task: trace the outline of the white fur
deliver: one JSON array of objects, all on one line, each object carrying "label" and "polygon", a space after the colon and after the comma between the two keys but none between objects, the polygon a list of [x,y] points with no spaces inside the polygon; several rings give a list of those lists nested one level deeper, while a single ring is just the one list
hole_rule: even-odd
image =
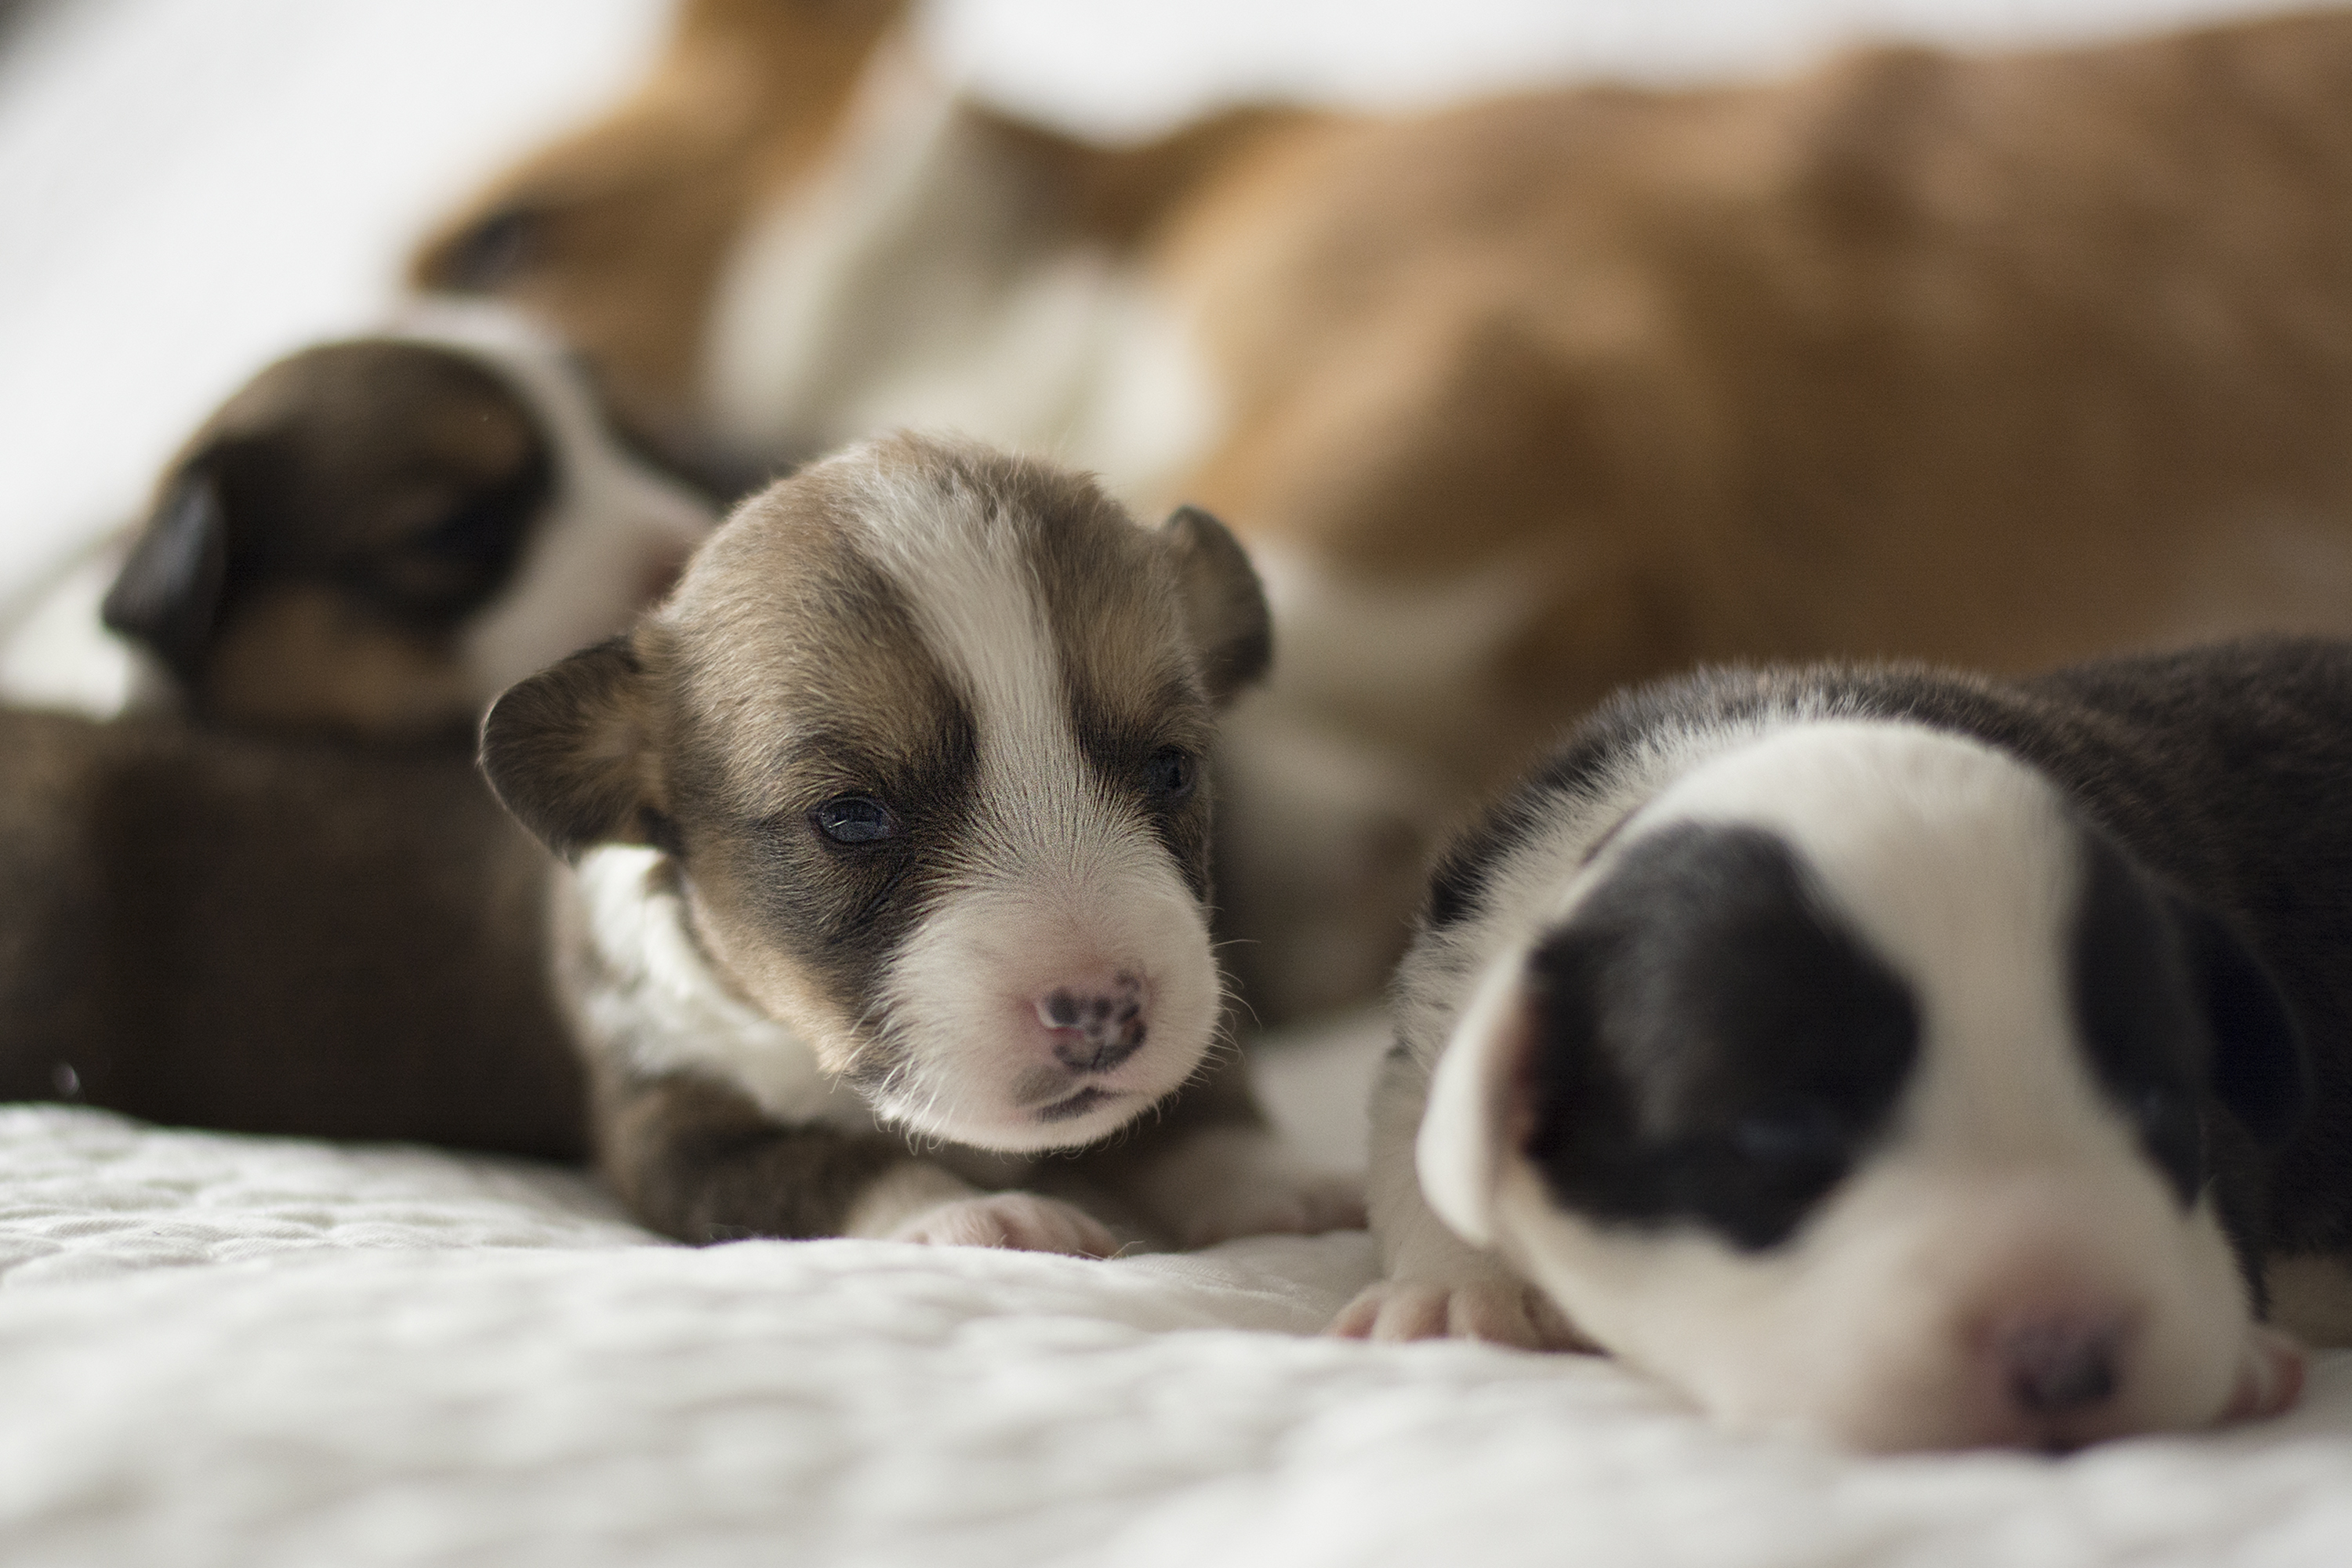
[{"label": "white fur", "polygon": [[[884,986],[884,1001],[911,1066],[878,1097],[884,1112],[920,1131],[993,1149],[1025,1151],[1077,1145],[1106,1134],[1180,1084],[1200,1061],[1214,1023],[1220,991],[1201,910],[1154,833],[1106,794],[1071,733],[1065,675],[1034,576],[1013,530],[991,527],[971,497],[945,500],[886,470],[868,470],[863,515],[873,553],[903,588],[928,644],[971,703],[980,742],[973,822],[953,851],[955,889],[903,944]],[[1149,1033],[1143,1047],[1094,1085],[1119,1095],[1084,1117],[1044,1124],[1005,1097],[1028,1066],[1047,1060],[1035,1005],[1050,989],[1124,973],[1143,982]],[[942,521],[941,507],[968,506],[969,516]]]},{"label": "white fur", "polygon": [[1115,494],[1153,505],[1215,439],[1220,421],[1213,388],[1182,323],[1146,282],[1100,251],[1046,240],[1019,173],[1002,165],[967,112],[902,42],[880,47],[822,166],[746,227],[722,268],[704,348],[705,403],[720,433],[751,452],[806,454],[892,427],[949,429],[1101,473]]},{"label": "white fur", "polygon": [[588,1038],[617,1047],[626,1067],[648,1079],[681,1070],[704,1070],[743,1089],[769,1116],[787,1124],[827,1123],[853,1130],[871,1130],[877,1124],[865,1102],[823,1070],[814,1053],[793,1032],[735,994],[710,969],[687,930],[685,903],[658,874],[663,857],[651,847],[607,846],[583,855],[574,876],[586,941],[611,984],[594,984],[574,997]]},{"label": "white fur", "polygon": [[[1704,1230],[1597,1226],[1552,1204],[1537,1173],[1496,1135],[1517,1037],[1511,1026],[1533,921],[1478,965],[1408,975],[1422,1023],[1441,1021],[1467,992],[1431,1085],[1417,1156],[1422,1190],[1458,1230],[1497,1248],[1602,1345],[1660,1373],[1724,1417],[1883,1448],[2037,1438],[1986,1393],[1968,1325],[2011,1307],[2115,1310],[2137,1324],[2123,1394],[2072,1435],[2201,1425],[2220,1415],[2237,1387],[2253,1333],[2242,1281],[2209,1200],[2186,1214],[2091,1078],[2073,1037],[2068,965],[2080,845],[2047,781],[1985,745],[1909,725],[1824,721],[1781,727],[1698,766],[1661,790],[1587,868],[1573,865],[1612,813],[1567,812],[1557,839],[1515,858],[1494,903],[1521,911],[1550,900],[1541,925],[1565,916],[1633,841],[1675,821],[1758,824],[1788,838],[1843,920],[1906,979],[1922,1008],[1921,1054],[1887,1141],[1784,1245],[1745,1255]],[[1408,1226],[1414,1204],[1389,1203]]]}]

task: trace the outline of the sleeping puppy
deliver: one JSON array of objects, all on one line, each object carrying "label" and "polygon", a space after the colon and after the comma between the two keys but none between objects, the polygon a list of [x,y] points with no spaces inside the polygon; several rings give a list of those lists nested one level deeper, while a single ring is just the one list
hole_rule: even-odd
[{"label": "sleeping puppy", "polygon": [[1087,1190],[1150,1232],[1192,1244],[1254,1231],[1329,1229],[1361,1213],[1344,1184],[1294,1170],[1257,1119],[1232,1061],[1212,1061],[1223,994],[1208,941],[1208,754],[1216,710],[1268,663],[1267,613],[1245,556],[1218,522],[1190,509],[1147,532],[1088,480],[974,447],[901,435],[815,464],[742,505],[695,558],[677,591],[627,636],[579,654],[505,694],[483,725],[482,765],[516,817],[575,868],[558,892],[559,973],[593,1075],[602,1164],[639,1218],[680,1237],[866,1236],[1104,1254],[1116,1244],[1097,1216],[1069,1202],[1009,1188],[1043,1182]]},{"label": "sleeping puppy", "polygon": [[151,514],[127,542],[107,542],[75,564],[0,636],[0,688],[11,701],[95,710],[178,706],[208,723],[400,739],[468,734],[491,699],[514,680],[616,630],[663,589],[715,518],[709,500],[627,446],[566,352],[511,311],[487,306],[422,306],[384,334],[315,346],[268,366],[208,419],[165,471]]},{"label": "sleeping puppy", "polygon": [[2352,1223],[2352,821],[2340,807],[2352,770],[2352,644],[2272,640],[2084,666],[2014,684],[1904,666],[1703,674],[1614,701],[1448,853],[1395,991],[1399,1043],[1377,1098],[1371,1205],[1391,1277],[1350,1305],[1338,1331],[1389,1339],[1447,1333],[1603,1348],[1655,1373],[1725,1420],[1884,1450],[1991,1444],[2057,1447],[2276,1411],[2295,1396],[2301,1353],[2264,1316],[2316,1339],[2342,1335]]}]

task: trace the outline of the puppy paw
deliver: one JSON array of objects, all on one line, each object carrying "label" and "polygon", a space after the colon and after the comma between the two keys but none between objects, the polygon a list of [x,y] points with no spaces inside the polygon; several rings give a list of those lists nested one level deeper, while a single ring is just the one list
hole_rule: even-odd
[{"label": "puppy paw", "polygon": [[1382,1279],[1364,1289],[1338,1316],[1327,1332],[1339,1337],[1395,1342],[1438,1338],[1465,1338],[1530,1350],[1592,1351],[1596,1349],[1540,1291],[1507,1276],[1498,1274],[1468,1279],[1437,1280],[1409,1279]]},{"label": "puppy paw", "polygon": [[2268,1325],[2254,1324],[2242,1359],[2236,1388],[2220,1420],[2224,1424],[2268,1418],[2284,1413],[2296,1404],[2304,1386],[2308,1358],[2303,1345],[2293,1337]]},{"label": "puppy paw", "polygon": [[1107,1258],[1118,1250],[1119,1243],[1101,1223],[1073,1205],[1027,1193],[1009,1192],[949,1201],[920,1212],[888,1234],[888,1239],[938,1246],[972,1246]]}]

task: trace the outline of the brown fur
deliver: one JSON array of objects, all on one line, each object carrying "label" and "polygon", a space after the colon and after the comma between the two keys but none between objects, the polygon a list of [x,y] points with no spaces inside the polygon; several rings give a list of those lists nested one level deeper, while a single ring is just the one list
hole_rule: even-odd
[{"label": "brown fur", "polygon": [[[1198,1173],[1200,1135],[1265,1139],[1234,1064],[1202,1065],[1172,1100],[1125,1090],[1146,1122],[1054,1169],[951,1142],[918,1160],[900,1133],[801,1088],[787,1109],[757,1101],[756,1076],[809,1057],[831,1083],[871,1095],[917,1060],[892,999],[903,942],[990,870],[989,834],[1024,835],[1023,800],[1002,801],[980,772],[982,711],[921,629],[914,584],[883,563],[890,539],[926,530],[972,530],[992,562],[1034,577],[1046,623],[1029,633],[1051,639],[1062,682],[1080,766],[1108,801],[1141,795],[1150,760],[1171,746],[1205,754],[1215,705],[1264,668],[1265,610],[1244,556],[1214,519],[1191,510],[1147,531],[1086,479],[967,444],[900,437],[806,469],[746,502],[698,554],[672,596],[626,637],[583,653],[510,690],[484,722],[483,766],[502,798],[551,848],[576,861],[602,845],[652,845],[660,858],[589,863],[556,890],[555,962],[597,1085],[598,1158],[639,1217],[687,1240],[838,1234],[878,1184],[914,1177],[932,1197],[967,1179],[997,1188],[1041,1180],[1105,1201],[1088,1184],[1106,1177],[1162,1236],[1186,1234],[1186,1204],[1214,1184]],[[1200,898],[1206,899],[1209,795],[1206,787],[1137,811]],[[848,793],[887,802],[906,841],[877,855],[826,843],[813,820],[825,801]],[[605,934],[616,891],[677,910],[677,921]],[[1060,1068],[1013,1052],[1003,1065],[1041,1078],[1032,1106],[1056,1100],[1073,1079]],[[1254,1193],[1218,1194],[1213,1226],[1268,1206]],[[962,976],[983,1018],[1003,976]],[[1286,1223],[1311,1226],[1328,1214],[1318,1187]],[[674,928],[693,952],[688,965],[664,948]]]},{"label": "brown fur", "polygon": [[546,858],[489,798],[463,750],[421,748],[385,752],[226,735],[161,719],[100,723],[61,715],[0,712],[0,1100],[72,1098],[161,1122],[269,1133],[430,1142],[569,1159],[584,1151],[584,1086],[548,982],[544,955]]},{"label": "brown fur", "polygon": [[[478,716],[457,642],[466,615],[497,589],[552,480],[547,439],[517,394],[490,371],[457,355],[393,340],[361,340],[309,349],[265,368],[200,427],[163,475],[155,505],[106,605],[109,623],[154,651],[176,677],[189,710],[211,722],[382,737],[462,733]],[[484,555],[470,539],[446,544],[446,531],[475,518],[509,550]]]},{"label": "brown fur", "polygon": [[[1328,580],[1406,597],[1482,565],[1536,589],[1484,662],[1436,699],[1405,703],[1348,670],[1292,698],[1298,716],[1349,734],[1432,779],[1436,816],[1507,775],[1558,726],[1617,685],[1706,658],[1911,655],[2006,670],[2149,641],[2261,627],[2352,630],[2352,16],[2338,10],[2092,48],[1975,58],[1902,47],[1859,53],[1789,85],[1663,92],[1592,89],[1533,94],[1400,121],[1269,114],[1120,152],[1008,129],[1005,157],[1034,172],[1040,253],[1109,244],[1192,322],[1223,403],[1225,437],[1181,485],[1253,542],[1280,543]],[[709,204],[699,260],[666,270],[636,237],[600,259],[550,249],[509,277],[470,280],[534,302],[668,418],[688,420],[718,246],[821,156],[823,117],[846,100],[847,53],[819,91],[781,75],[729,90],[770,106],[768,183],[743,177],[756,159],[702,153],[678,129],[694,53],[740,42],[744,15],[692,6],[646,96],[606,126],[542,157],[518,184],[601,187],[614,167],[659,161],[666,200]],[[762,25],[813,38],[816,12],[779,5]],[[656,231],[656,203],[635,202],[607,232]],[[417,276],[464,285],[431,247]]]},{"label": "brown fur", "polygon": [[497,288],[591,348],[624,415],[659,433],[675,427],[698,345],[702,303],[735,232],[758,197],[797,178],[821,156],[870,51],[903,9],[896,0],[687,0],[670,46],[642,89],[608,120],[551,147],[499,180],[424,244],[411,266],[420,285],[464,292]]}]

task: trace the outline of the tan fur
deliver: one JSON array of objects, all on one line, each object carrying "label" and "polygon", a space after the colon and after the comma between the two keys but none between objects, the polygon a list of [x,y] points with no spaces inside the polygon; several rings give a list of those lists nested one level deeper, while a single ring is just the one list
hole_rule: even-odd
[{"label": "tan fur", "polygon": [[[1297,114],[1237,120],[1143,150],[1105,151],[1007,126],[1003,157],[1033,172],[1040,264],[1076,252],[1114,254],[1188,325],[1217,394],[1223,433],[1181,486],[1252,542],[1286,553],[1306,587],[1406,603],[1484,571],[1507,585],[1465,668],[1411,695],[1348,649],[1286,648],[1274,695],[1282,728],[1328,731],[1421,783],[1334,851],[1346,864],[1272,866],[1313,907],[1410,884],[1365,866],[1402,822],[1424,834],[1613,686],[1711,658],[1911,655],[2010,670],[2125,645],[2259,628],[2352,629],[2352,15],[2334,11],[2089,49],[1975,58],[1906,48],[1861,52],[1789,85],[1669,92],[1599,89],[1538,93],[1395,122]],[[614,233],[652,234],[676,201],[723,227],[790,196],[850,78],[782,74],[726,89],[772,106],[763,184],[679,128],[723,101],[696,60],[726,46],[756,60],[744,13],[693,6],[646,94],[604,126],[541,158],[514,187],[619,189],[614,168],[661,164],[661,198],[584,202]],[[697,418],[689,357],[708,325],[716,248],[665,269],[646,237],[594,258],[556,251],[493,285],[538,306],[670,419]],[[761,26],[836,40],[816,8],[775,6]],[[1368,984],[1384,956],[1377,935],[1328,991]],[[1370,925],[1402,941],[1402,907]],[[418,277],[456,281],[427,249]],[[849,51],[815,53],[847,74]]]},{"label": "tan fur", "polygon": [[562,326],[608,371],[618,406],[655,429],[667,429],[690,382],[704,300],[726,248],[756,201],[803,174],[822,154],[869,52],[904,8],[895,0],[688,0],[670,46],[643,88],[611,118],[548,149],[499,180],[420,247],[411,273],[422,287],[462,289],[479,259],[465,247],[485,216],[511,215],[524,229],[516,239],[530,264],[514,273],[513,299]]}]

